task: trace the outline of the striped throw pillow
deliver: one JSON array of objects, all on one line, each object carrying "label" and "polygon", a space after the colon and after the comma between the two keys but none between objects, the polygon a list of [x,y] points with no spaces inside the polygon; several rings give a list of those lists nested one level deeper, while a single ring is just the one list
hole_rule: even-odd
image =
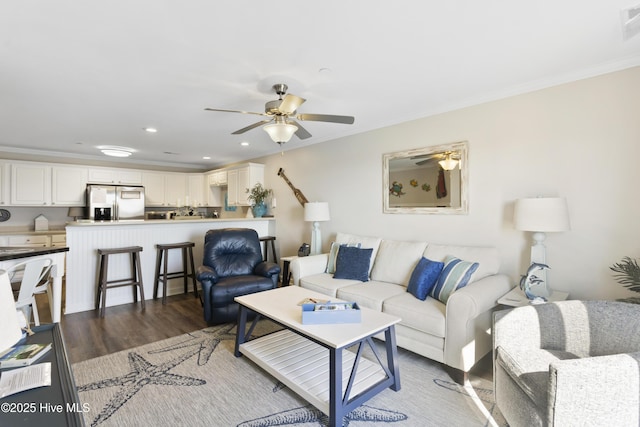
[{"label": "striped throw pillow", "polygon": [[468,284],[472,275],[477,269],[479,265],[477,262],[469,262],[463,261],[453,256],[449,255],[445,257],[444,266],[435,286],[431,290],[429,295],[446,304],[448,299],[452,293]]},{"label": "striped throw pillow", "polygon": [[336,264],[338,253],[340,246],[347,246],[360,248],[361,244],[360,243],[352,244],[341,244],[337,242],[332,242],[329,255],[328,260],[327,266],[325,272],[330,274],[334,274],[336,270]]}]

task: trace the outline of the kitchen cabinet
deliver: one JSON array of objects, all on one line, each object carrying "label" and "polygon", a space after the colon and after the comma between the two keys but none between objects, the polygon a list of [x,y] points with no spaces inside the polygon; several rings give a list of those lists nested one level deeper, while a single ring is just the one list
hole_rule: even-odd
[{"label": "kitchen cabinet", "polygon": [[[165,202],[166,206],[178,206],[180,205],[185,206],[191,203],[187,203],[187,180],[185,174],[177,173],[173,174],[165,174]],[[192,202],[192,200],[188,201]]]},{"label": "kitchen cabinet", "polygon": [[88,169],[80,167],[70,167],[52,166],[52,205],[57,206],[85,206],[85,201],[86,185],[88,177]]},{"label": "kitchen cabinet", "polygon": [[66,235],[64,234],[55,234],[50,236],[51,238],[50,246],[53,247],[65,247],[66,245]]},{"label": "kitchen cabinet", "polygon": [[142,173],[142,183],[145,188],[145,206],[150,207],[175,207],[179,204],[184,205],[186,201],[187,191],[187,183],[186,174],[178,173],[146,172]]},{"label": "kitchen cabinet", "polygon": [[227,171],[228,204],[232,206],[247,206],[251,205],[247,198],[249,194],[246,190],[252,188],[256,183],[260,183],[264,185],[264,165],[252,163],[249,163]]},{"label": "kitchen cabinet", "polygon": [[148,172],[144,171],[142,175],[142,182],[145,189],[145,206],[150,207],[160,207],[165,206],[165,186],[164,173],[154,172]]},{"label": "kitchen cabinet", "polygon": [[48,247],[49,243],[50,237],[46,235],[17,235],[13,236],[7,236],[8,246],[19,247]]},{"label": "kitchen cabinet", "polygon": [[194,207],[203,206],[207,206],[207,199],[205,195],[205,178],[203,174],[200,173],[196,174],[187,174],[187,195],[191,203]]},{"label": "kitchen cabinet", "polygon": [[0,205],[7,205],[10,201],[9,196],[10,192],[9,185],[9,164],[0,162]]},{"label": "kitchen cabinet", "polygon": [[11,166],[11,183],[10,197],[11,205],[18,206],[47,206],[51,205],[51,167],[47,165],[39,163],[13,163]]},{"label": "kitchen cabinet", "polygon": [[143,181],[143,171],[123,169],[97,168],[90,168],[88,171],[88,183],[123,185],[142,185]]},{"label": "kitchen cabinet", "polygon": [[209,186],[226,186],[228,182],[227,170],[225,168],[221,170],[215,170],[209,173],[208,174],[208,182]]}]

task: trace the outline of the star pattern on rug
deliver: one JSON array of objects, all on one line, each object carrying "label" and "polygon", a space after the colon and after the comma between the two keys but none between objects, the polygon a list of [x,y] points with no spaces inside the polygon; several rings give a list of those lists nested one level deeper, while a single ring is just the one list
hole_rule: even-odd
[{"label": "star pattern on rug", "polygon": [[[264,417],[244,422],[238,425],[238,427],[258,427],[285,426],[306,423],[316,423],[320,426],[324,426],[328,425],[328,416],[316,408],[311,405],[305,406],[277,413]],[[362,405],[344,416],[342,426],[347,427],[352,421],[378,423],[389,423],[403,421],[408,419],[407,415],[394,411],[376,408],[366,405]]]},{"label": "star pattern on rug", "polygon": [[231,340],[235,341],[236,337],[235,332],[230,332],[235,329],[235,324],[231,324],[225,326],[206,329],[200,331],[205,335],[201,337],[196,336],[192,339],[171,345],[158,350],[150,351],[149,354],[156,354],[190,347],[197,346],[198,360],[197,362],[198,366],[203,366],[209,361],[213,353],[222,340]]},{"label": "star pattern on rug", "polygon": [[144,387],[150,385],[175,386],[197,386],[206,384],[206,380],[169,373],[168,371],[180,364],[197,353],[196,349],[171,360],[157,365],[152,364],[139,354],[134,352],[128,352],[128,360],[130,372],[122,376],[101,380],[78,387],[79,392],[102,389],[109,387],[122,387],[119,391],[105,406],[93,421],[91,425],[96,426],[108,419]]}]

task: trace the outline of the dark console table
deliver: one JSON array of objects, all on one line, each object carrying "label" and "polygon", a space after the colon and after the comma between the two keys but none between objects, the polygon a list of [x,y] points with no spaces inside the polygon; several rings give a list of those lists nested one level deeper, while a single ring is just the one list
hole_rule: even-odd
[{"label": "dark console table", "polygon": [[44,325],[33,328],[35,334],[26,338],[26,343],[52,343],[52,349],[36,363],[51,362],[51,386],[42,387],[25,391],[0,399],[0,404],[3,408],[0,412],[0,426],[45,426],[49,427],[66,426],[85,426],[82,413],[83,407],[80,402],[65,348],[59,324],[55,324]]}]

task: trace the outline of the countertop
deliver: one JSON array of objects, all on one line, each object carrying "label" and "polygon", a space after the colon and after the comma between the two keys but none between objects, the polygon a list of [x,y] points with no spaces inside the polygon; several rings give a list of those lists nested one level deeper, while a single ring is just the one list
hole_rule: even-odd
[{"label": "countertop", "polygon": [[36,248],[14,247],[0,247],[0,261],[7,261],[17,259],[50,254],[69,251],[69,247],[40,247]]},{"label": "countertop", "polygon": [[197,223],[218,222],[260,221],[275,220],[275,217],[248,218],[242,217],[237,217],[233,218],[209,218],[180,220],[171,219],[151,220],[131,220],[109,221],[104,221],[82,220],[67,223],[67,227],[106,226],[131,225],[147,225],[170,224],[176,225],[181,224]]},{"label": "countertop", "polygon": [[22,230],[18,229],[11,229],[7,230],[1,230],[0,233],[1,236],[24,235],[55,235],[60,234],[65,235],[65,229],[59,229],[43,231],[37,231],[26,229]]}]

